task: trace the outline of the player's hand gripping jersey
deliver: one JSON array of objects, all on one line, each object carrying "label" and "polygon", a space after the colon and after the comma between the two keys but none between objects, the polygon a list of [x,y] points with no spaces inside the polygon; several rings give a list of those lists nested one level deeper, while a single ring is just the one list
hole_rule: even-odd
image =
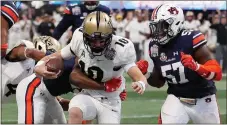
[{"label": "player's hand gripping jersey", "polygon": [[[93,56],[86,48],[86,46],[83,41],[83,35],[82,30],[83,29],[79,28],[74,32],[72,40],[69,45],[62,49],[61,52],[62,57],[66,59],[71,57],[76,56],[79,58],[78,62],[82,71],[88,75],[91,78],[99,82],[105,82],[115,77],[122,77],[122,79],[124,79],[122,75],[125,69],[127,71],[128,67],[129,69],[131,64],[132,65],[134,66],[134,62],[136,58],[135,53],[134,47],[131,41],[125,38],[118,36],[113,35],[110,47],[106,50],[105,54],[104,54],[100,56]],[[93,96],[100,97],[104,96],[108,97],[119,98],[119,94],[123,90],[125,85],[125,81],[124,80],[121,86],[118,90],[114,92],[108,93],[103,90],[84,90],[86,91]]]}]

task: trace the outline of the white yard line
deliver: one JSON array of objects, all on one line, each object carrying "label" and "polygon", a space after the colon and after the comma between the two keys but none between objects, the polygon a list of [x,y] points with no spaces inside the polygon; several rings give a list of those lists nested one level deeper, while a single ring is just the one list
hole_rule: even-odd
[{"label": "white yard line", "polygon": [[[159,116],[157,115],[134,115],[130,116],[123,116],[120,118],[124,119],[137,118],[154,118]],[[7,122],[17,122],[17,120],[3,120],[2,123]],[[220,114],[222,115],[226,115],[226,113],[222,113],[224,114]]]}]

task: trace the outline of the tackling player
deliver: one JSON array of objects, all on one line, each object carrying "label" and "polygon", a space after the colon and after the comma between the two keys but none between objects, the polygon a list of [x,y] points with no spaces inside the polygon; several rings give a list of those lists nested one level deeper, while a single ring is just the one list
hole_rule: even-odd
[{"label": "tackling player", "polygon": [[10,48],[7,49],[5,58],[1,58],[2,65],[1,63],[2,71],[2,98],[2,102],[5,103],[9,100],[14,98],[14,96],[16,93],[16,89],[19,82],[26,77],[32,74],[33,73],[33,69],[35,65],[35,62],[38,61],[51,51],[53,52],[60,49],[60,44],[55,40],[54,42],[53,38],[48,37],[44,36],[41,36],[36,39],[35,39],[34,43],[31,42],[26,40],[22,40],[16,43],[14,47]]},{"label": "tackling player", "polygon": [[[220,123],[220,118],[218,109],[218,105],[216,99],[216,92],[215,81],[220,81],[222,77],[222,72],[220,66],[217,62],[212,54],[208,48],[206,44],[206,40],[201,32],[197,31],[183,29],[184,21],[184,17],[183,10],[179,7],[169,4],[162,4],[153,11],[151,20],[150,25],[152,32],[152,40],[149,46],[149,52],[150,56],[154,63],[153,71],[147,79],[149,84],[158,88],[163,86],[166,81],[168,84],[168,89],[167,91],[168,95],[161,109],[161,113],[159,123],[187,123],[191,119],[195,123]],[[140,67],[144,65],[145,61],[140,61],[138,64],[141,69],[146,70],[144,67]]]},{"label": "tackling player", "polygon": [[19,17],[17,10],[17,9],[14,3],[10,1],[1,1],[1,57],[4,57],[6,53],[6,51],[8,47],[8,31],[13,25],[14,24],[18,21]]},{"label": "tackling player", "polygon": [[[84,89],[71,100],[69,107],[69,123],[81,123],[82,119],[87,120],[92,120],[98,116],[98,123],[120,123],[121,105],[121,101],[119,97],[120,92],[124,89],[125,85],[125,81],[122,74],[125,70],[133,80],[132,86],[135,91],[141,94],[145,91],[146,80],[145,78],[134,62],[136,58],[135,55],[135,51],[132,42],[125,38],[113,35],[113,29],[110,18],[107,14],[97,11],[89,14],[84,21],[83,28],[79,28],[74,32],[72,40],[69,45],[65,47],[59,52],[53,54],[47,57],[45,57],[40,61],[38,66],[35,68],[35,72],[40,75],[49,78],[56,78],[57,74],[46,73],[45,65],[48,59],[53,56],[62,58],[63,59],[69,59],[75,56],[79,57],[78,58],[78,62],[80,70],[89,78],[85,79],[77,76],[80,75],[72,71],[70,78],[71,83]],[[108,88],[106,81],[110,80]],[[90,79],[94,80],[94,82],[89,82]],[[76,79],[73,77],[77,77]]]},{"label": "tackling player", "polygon": [[57,27],[56,27],[54,31],[53,36],[55,39],[59,40],[63,33],[71,26],[72,26],[72,33],[78,28],[82,25],[84,18],[90,13],[96,11],[101,11],[107,13],[109,16],[110,14],[110,9],[107,7],[103,5],[99,4],[99,1],[83,1],[83,3],[82,4],[69,6],[65,9],[63,18],[59,23]]}]

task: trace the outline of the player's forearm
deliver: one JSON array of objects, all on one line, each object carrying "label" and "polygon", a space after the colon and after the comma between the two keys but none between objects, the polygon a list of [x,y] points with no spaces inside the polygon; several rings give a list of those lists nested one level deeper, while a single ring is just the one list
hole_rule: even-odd
[{"label": "player's forearm", "polygon": [[1,16],[1,55],[2,57],[6,55],[7,47],[8,49],[8,43],[7,45],[8,41],[7,43],[8,39],[8,27],[9,29],[8,24],[5,19]]},{"label": "player's forearm", "polygon": [[8,40],[8,33],[9,27],[7,22],[4,18],[4,17],[1,16],[1,45],[3,45],[9,42],[7,42]]},{"label": "player's forearm", "polygon": [[31,58],[35,60],[35,61],[39,61],[40,60],[47,55],[43,52],[35,49],[29,49],[29,47],[26,51],[26,56],[29,58]]},{"label": "player's forearm", "polygon": [[146,78],[142,73],[137,66],[134,66],[130,68],[127,73],[128,73],[128,74],[132,79],[134,82],[142,81],[146,86],[147,84],[147,79]]},{"label": "player's forearm", "polygon": [[217,61],[213,59],[214,60],[210,60],[206,62],[206,63],[202,65],[203,64],[198,64],[198,68],[197,68],[196,72],[206,79],[209,80],[215,80],[220,81],[222,78],[222,71],[220,66]]},{"label": "player's forearm", "polygon": [[70,83],[80,88],[85,89],[90,89],[99,90],[103,90],[105,89],[104,85],[101,84],[89,78],[80,71],[80,69],[76,68],[75,68],[70,75]]},{"label": "player's forearm", "polygon": [[154,87],[160,88],[165,84],[165,80],[164,80],[161,78],[157,76],[154,75],[156,74],[150,73],[150,75],[147,79],[148,84]]}]

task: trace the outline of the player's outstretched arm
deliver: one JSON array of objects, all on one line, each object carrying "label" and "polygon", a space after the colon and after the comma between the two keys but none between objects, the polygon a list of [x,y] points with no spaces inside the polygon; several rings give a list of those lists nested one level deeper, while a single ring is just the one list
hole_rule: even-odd
[{"label": "player's outstretched arm", "polygon": [[144,75],[146,76],[148,84],[154,87],[161,88],[165,83],[165,81],[160,72],[157,71],[159,70],[157,70],[155,65],[152,72],[153,73],[146,72],[148,71],[148,67],[149,63],[145,60],[141,60],[136,63],[137,66]]},{"label": "player's outstretched arm", "polygon": [[70,83],[80,88],[85,89],[102,90],[106,91],[107,92],[112,92],[117,90],[121,85],[122,81],[121,82],[121,77],[119,78],[113,78],[110,80],[104,83],[98,82],[90,78],[81,71],[79,65],[77,65],[79,64],[75,65],[74,69],[70,75]]},{"label": "player's outstretched arm", "polygon": [[132,87],[134,90],[136,92],[140,94],[143,94],[147,85],[147,82],[146,77],[145,77],[137,66],[132,66],[134,67],[129,68],[127,72],[127,73],[132,79],[133,80]]},{"label": "player's outstretched arm", "polygon": [[75,65],[74,69],[73,70],[70,75],[70,83],[80,88],[85,89],[103,90],[105,89],[104,85],[93,80],[88,77],[82,72],[81,71],[79,65]]},{"label": "player's outstretched arm", "polygon": [[[213,55],[208,48],[207,45],[204,45],[202,46],[196,50],[195,51],[193,57],[191,55],[183,53],[182,51],[181,56],[181,61],[184,66],[194,71],[195,71],[204,78],[208,80],[215,80],[220,81],[222,78],[222,71],[220,66],[216,60],[215,59]],[[193,58],[194,56],[194,60]]]},{"label": "player's outstretched arm", "polygon": [[26,60],[27,58],[31,58],[35,60],[35,61],[39,61],[41,59],[45,56],[45,53],[39,50],[38,50],[31,48],[27,48],[27,47],[23,45],[19,45],[19,46],[12,49],[10,53],[9,51],[9,55],[8,53],[5,58],[9,61],[14,62]]}]

